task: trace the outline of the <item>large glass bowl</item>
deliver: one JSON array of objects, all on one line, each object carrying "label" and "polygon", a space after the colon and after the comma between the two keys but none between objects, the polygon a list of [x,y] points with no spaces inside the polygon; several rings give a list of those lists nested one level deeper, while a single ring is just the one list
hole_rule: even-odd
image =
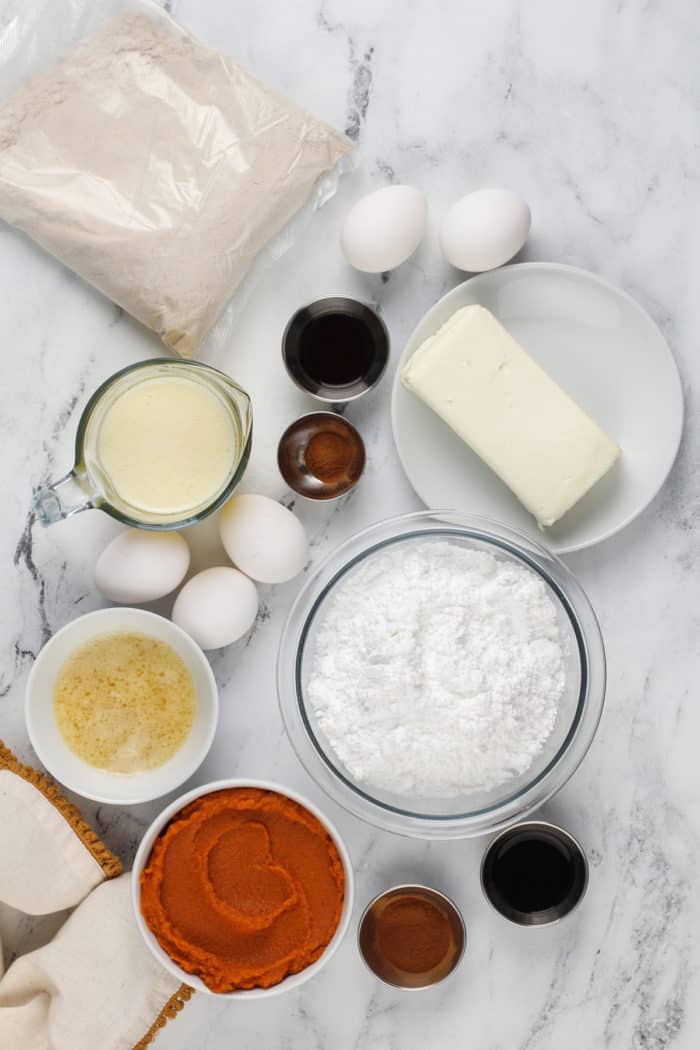
[{"label": "large glass bowl", "polygon": [[[281,713],[292,745],[308,773],[330,797],[358,817],[385,830],[423,838],[469,837],[504,829],[541,805],[563,786],[578,767],[590,747],[602,713],[606,676],[605,653],[599,625],[590,603],[574,576],[558,558],[530,537],[487,519],[454,513],[426,511],[381,521],[354,536],[324,560],[311,576],[292,607],[280,642],[277,675]],[[538,574],[546,584],[558,611],[565,654],[566,682],[553,732],[527,772],[497,787],[452,798],[407,797],[372,788],[353,779],[329,746],[305,697],[316,627],[322,621],[329,596],[367,559],[390,546],[404,547],[431,539],[447,541],[518,562]]]}]

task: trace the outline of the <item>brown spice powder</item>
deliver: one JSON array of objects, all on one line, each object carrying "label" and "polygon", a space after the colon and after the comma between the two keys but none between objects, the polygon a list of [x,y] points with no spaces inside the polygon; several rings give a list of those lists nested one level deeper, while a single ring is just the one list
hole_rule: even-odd
[{"label": "brown spice powder", "polygon": [[329,431],[321,431],[310,438],[304,454],[304,460],[307,470],[322,482],[335,482],[345,477],[352,464],[355,453],[355,449],[352,443],[342,435]]},{"label": "brown spice powder", "polygon": [[428,973],[441,963],[449,951],[452,941],[452,933],[449,921],[444,912],[433,903],[417,896],[407,896],[391,901],[377,918],[376,939],[377,947],[382,956],[397,969],[406,973],[419,974]]}]

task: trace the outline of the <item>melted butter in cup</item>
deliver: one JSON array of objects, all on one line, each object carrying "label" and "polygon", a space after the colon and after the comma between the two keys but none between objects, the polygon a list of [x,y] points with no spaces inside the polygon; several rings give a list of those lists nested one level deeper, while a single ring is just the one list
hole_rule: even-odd
[{"label": "melted butter in cup", "polygon": [[358,933],[359,948],[365,962],[375,975],[392,986],[407,989],[422,989],[435,985],[452,973],[461,960],[466,944],[466,929],[460,912],[450,899],[438,891],[419,885],[396,886],[376,897],[368,906],[361,920]]}]

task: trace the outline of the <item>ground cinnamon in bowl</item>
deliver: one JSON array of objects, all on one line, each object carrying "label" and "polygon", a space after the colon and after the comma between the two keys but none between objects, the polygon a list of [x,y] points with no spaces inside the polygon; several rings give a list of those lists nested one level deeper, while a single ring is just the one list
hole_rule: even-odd
[{"label": "ground cinnamon in bowl", "polygon": [[425,988],[437,983],[454,970],[463,954],[466,937],[463,921],[457,907],[446,897],[435,890],[419,886],[400,886],[386,892],[370,903],[360,923],[359,942],[361,952],[370,969],[385,982],[401,988]]},{"label": "ground cinnamon in bowl", "polygon": [[412,895],[391,900],[380,916],[376,931],[377,947],[387,961],[397,969],[407,973],[424,974],[431,971],[441,963],[450,949],[452,937],[448,917],[433,903],[416,895]]},{"label": "ground cinnamon in bowl", "polygon": [[278,465],[284,479],[294,491],[310,499],[324,500],[333,499],[350,491],[361,477],[365,463],[365,449],[360,433],[343,417],[333,412],[316,412],[303,416],[289,426],[280,440],[278,452]]},{"label": "ground cinnamon in bowl", "polygon": [[312,435],[305,450],[305,464],[310,473],[322,481],[327,482],[335,482],[346,475],[354,456],[354,448],[347,436],[343,436],[330,430],[324,430]]}]

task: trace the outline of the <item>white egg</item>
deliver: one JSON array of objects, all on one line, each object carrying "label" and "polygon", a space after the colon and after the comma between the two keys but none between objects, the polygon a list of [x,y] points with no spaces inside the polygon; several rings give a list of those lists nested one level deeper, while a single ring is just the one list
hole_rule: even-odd
[{"label": "white egg", "polygon": [[383,187],[363,197],[352,207],[345,220],[341,234],[341,248],[348,262],[358,270],[370,273],[380,273],[396,268],[412,255],[424,235],[427,216],[427,203],[424,195],[416,188],[405,185]]},{"label": "white egg", "polygon": [[224,647],[243,637],[250,629],[257,615],[259,601],[256,587],[250,579],[234,568],[221,566],[203,570],[191,578],[178,594],[172,612],[172,621],[187,632],[202,649],[211,650]]},{"label": "white egg", "polygon": [[527,203],[517,194],[509,190],[493,188],[475,191],[461,198],[446,214],[441,225],[440,238],[443,252],[447,260],[458,269],[473,272],[481,272],[501,266],[513,257],[523,246],[530,230],[531,216]]},{"label": "white egg", "polygon": [[285,582],[302,572],[308,557],[308,544],[304,527],[292,512],[272,499],[261,495],[247,494],[233,497],[222,510],[219,521],[220,536],[227,555],[239,569],[253,579],[268,584]]},{"label": "white egg", "polygon": [[104,597],[116,603],[131,605],[153,601],[163,597],[175,589],[186,575],[190,562],[190,549],[183,536],[176,532],[162,532],[127,529],[116,536],[104,550],[98,560],[95,571],[95,579],[97,587]]}]

